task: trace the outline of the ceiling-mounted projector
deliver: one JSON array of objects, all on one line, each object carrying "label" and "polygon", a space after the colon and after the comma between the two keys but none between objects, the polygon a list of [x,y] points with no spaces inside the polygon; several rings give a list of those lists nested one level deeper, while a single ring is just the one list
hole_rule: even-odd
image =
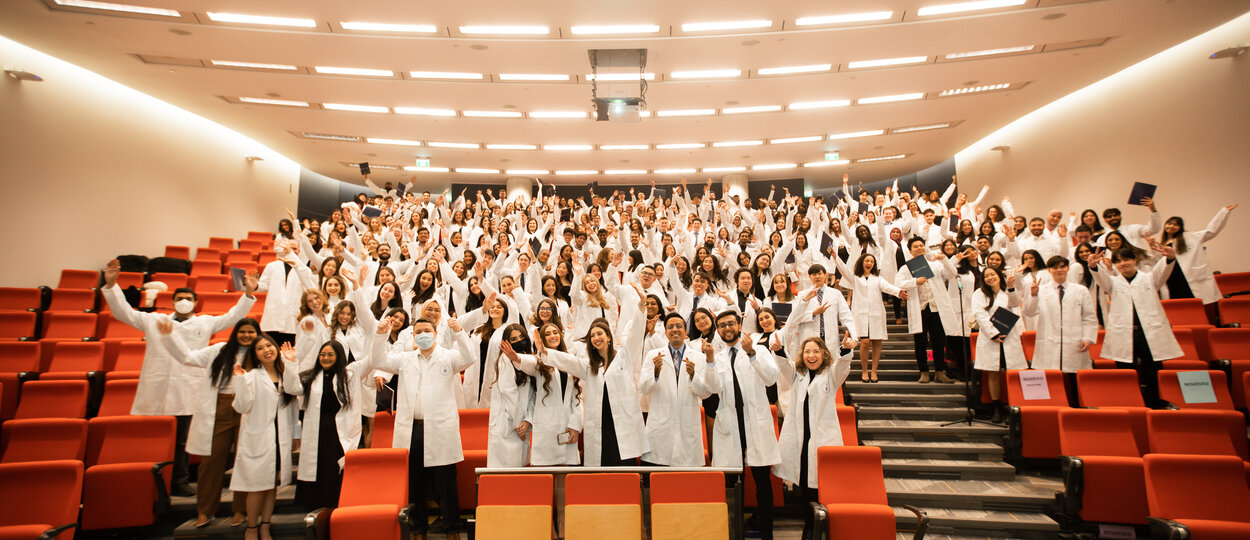
[{"label": "ceiling-mounted projector", "polygon": [[594,116],[597,121],[622,122],[636,122],[640,120],[642,110],[646,108],[645,95],[647,84],[644,73],[647,57],[647,49],[588,49],[588,56],[591,64],[592,102],[594,109]]},{"label": "ceiling-mounted projector", "polygon": [[641,111],[646,103],[640,98],[594,98],[595,116],[597,121],[625,122],[638,122],[641,117]]}]

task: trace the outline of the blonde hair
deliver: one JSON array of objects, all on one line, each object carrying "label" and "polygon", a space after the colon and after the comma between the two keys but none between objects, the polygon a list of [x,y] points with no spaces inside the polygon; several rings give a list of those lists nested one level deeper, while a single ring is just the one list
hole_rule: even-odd
[{"label": "blonde hair", "polygon": [[319,297],[322,302],[322,307],[321,312],[317,314],[323,318],[329,311],[328,298],[324,292],[318,289],[308,288],[303,291],[297,319],[297,323],[306,317],[313,314],[309,309],[307,305],[308,296],[313,295]]},{"label": "blonde hair", "polygon": [[800,374],[806,374],[808,371],[804,361],[802,352],[808,343],[813,343],[817,345],[821,353],[822,359],[820,367],[816,369],[814,375],[821,373],[833,363],[833,356],[823,339],[817,336],[813,336],[805,339],[801,344],[799,348],[799,353],[795,361],[796,372]]}]

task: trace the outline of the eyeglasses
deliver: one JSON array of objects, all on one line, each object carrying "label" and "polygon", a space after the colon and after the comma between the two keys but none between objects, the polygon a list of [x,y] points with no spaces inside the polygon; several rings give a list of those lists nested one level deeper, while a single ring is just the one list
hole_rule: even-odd
[{"label": "eyeglasses", "polygon": [[715,326],[719,329],[725,329],[734,327],[738,325],[738,323],[730,321],[725,321],[727,322],[720,323]]},{"label": "eyeglasses", "polygon": [[538,311],[552,311],[552,308],[549,306],[542,306],[538,308]]},{"label": "eyeglasses", "polygon": [[318,358],[325,359],[331,359],[336,358],[336,354],[333,352],[322,352],[318,354]]}]

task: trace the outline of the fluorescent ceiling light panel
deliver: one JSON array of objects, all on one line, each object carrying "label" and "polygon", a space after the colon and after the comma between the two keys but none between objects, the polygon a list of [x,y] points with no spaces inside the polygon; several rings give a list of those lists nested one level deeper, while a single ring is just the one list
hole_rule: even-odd
[{"label": "fluorescent ceiling light panel", "polygon": [[394,73],[389,70],[360,68],[325,66],[315,66],[315,72],[322,74],[349,75],[361,76],[384,77],[393,77]]},{"label": "fluorescent ceiling light panel", "polygon": [[715,78],[732,78],[741,76],[741,70],[735,69],[718,69],[714,70],[673,71],[669,75],[674,79],[692,79]]},{"label": "fluorescent ceiling light panel", "polygon": [[460,173],[483,174],[498,174],[500,171],[497,169],[471,168],[461,168],[457,167],[454,172]]},{"label": "fluorescent ceiling light panel", "polygon": [[669,143],[667,144],[657,144],[655,149],[686,149],[701,148],[705,147],[705,143]]},{"label": "fluorescent ceiling light panel", "polygon": [[979,0],[975,1],[921,7],[917,12],[918,16],[942,15],[972,11],[1018,6],[1025,4],[1027,0]]},{"label": "fluorescent ceiling light panel", "polygon": [[426,144],[431,147],[464,149],[476,149],[480,148],[480,145],[476,143],[468,143],[446,142],[431,141]]},{"label": "fluorescent ceiling light panel", "polygon": [[703,22],[691,23],[683,23],[681,27],[683,32],[703,32],[708,31],[731,30],[751,29],[772,27],[772,20],[743,20],[741,21]]},{"label": "fluorescent ceiling light panel", "polygon": [[325,134],[309,132],[303,132],[302,135],[304,138],[315,139],[340,141],[359,142],[361,137],[355,136],[340,135],[330,134]]},{"label": "fluorescent ceiling light panel", "polygon": [[479,73],[459,72],[423,71],[410,71],[409,76],[413,78],[422,79],[462,79],[479,80],[483,79],[483,74]]},{"label": "fluorescent ceiling light panel", "polygon": [[551,32],[547,26],[531,25],[461,25],[458,30],[463,34],[484,34],[507,35],[547,35]]},{"label": "fluorescent ceiling light panel", "polygon": [[475,111],[467,110],[462,112],[463,117],[481,118],[520,118],[524,115],[520,112],[514,111]]},{"label": "fluorescent ceiling light panel", "polygon": [[824,140],[824,135],[818,136],[810,136],[786,138],[770,139],[768,144],[784,144],[808,142],[815,142]]},{"label": "fluorescent ceiling light panel", "polygon": [[815,64],[813,65],[787,66],[768,68],[761,68],[756,71],[761,75],[779,75],[830,71],[832,68],[832,64]]},{"label": "fluorescent ceiling light panel", "polygon": [[558,170],[554,172],[557,175],[596,175],[600,173],[596,170]]},{"label": "fluorescent ceiling light panel", "polygon": [[286,100],[246,97],[239,97],[240,102],[260,104],[304,107],[308,107],[309,103],[304,101]]},{"label": "fluorescent ceiling light panel", "polygon": [[717,148],[724,147],[731,147],[754,146],[762,145],[765,142],[761,140],[741,140],[739,141],[729,141],[713,142],[712,146]]},{"label": "fluorescent ceiling light panel", "polygon": [[655,73],[606,73],[597,75],[593,74],[585,74],[585,81],[592,81],[596,80],[603,81],[635,81],[640,79],[650,81],[655,79]]},{"label": "fluorescent ceiling light panel", "polygon": [[536,150],[538,145],[520,144],[491,144],[490,143],[486,144],[486,149],[497,150]]},{"label": "fluorescent ceiling light panel", "polygon": [[387,23],[365,22],[340,22],[341,26],[345,29],[350,30],[366,31],[389,32],[416,33],[433,33],[438,31],[438,27],[434,25],[424,24],[407,24]]},{"label": "fluorescent ceiling light panel", "polygon": [[422,141],[397,139],[368,137],[366,139],[367,143],[376,144],[401,145],[406,146],[422,146]]},{"label": "fluorescent ceiling light panel", "polygon": [[945,58],[949,60],[975,57],[979,57],[1030,51],[1034,50],[1037,46],[1031,45],[1023,46],[983,50],[946,54]]},{"label": "fluorescent ceiling light panel", "polygon": [[832,100],[801,102],[792,103],[788,107],[789,110],[805,110],[831,108],[850,106],[851,100],[840,99],[838,100]]},{"label": "fluorescent ceiling light panel", "polygon": [[557,144],[553,145],[544,145],[542,149],[553,151],[587,151],[593,149],[593,145],[587,144]]},{"label": "fluorescent ceiling light panel", "polygon": [[849,160],[842,159],[844,160],[831,160],[814,162],[804,163],[803,166],[805,168],[816,168],[823,167],[849,164]]},{"label": "fluorescent ceiling light panel", "polygon": [[610,175],[640,175],[648,173],[646,170],[636,170],[630,169],[628,170],[605,170],[603,174]]},{"label": "fluorescent ceiling light panel", "polygon": [[258,69],[287,70],[293,71],[299,69],[293,65],[244,62],[231,61],[209,60],[214,66],[247,68]]},{"label": "fluorescent ceiling light panel", "polygon": [[1009,83],[999,83],[1001,84],[985,85],[945,90],[939,93],[939,96],[944,97],[949,96],[983,92],[1010,88],[1011,84]]},{"label": "fluorescent ceiling light panel", "polygon": [[505,171],[508,175],[546,175],[551,173],[547,170],[515,169],[510,169]]},{"label": "fluorescent ceiling light panel", "polygon": [[138,6],[86,0],[54,0],[56,4],[63,6],[123,12],[141,14],[180,17],[181,13],[176,10],[143,6]]},{"label": "fluorescent ceiling light panel", "polygon": [[646,150],[650,148],[650,146],[645,144],[613,144],[609,145],[601,145],[598,147],[602,150]]},{"label": "fluorescent ceiling light panel", "polygon": [[406,166],[402,168],[406,171],[419,172],[436,172],[445,173],[450,172],[450,169],[442,167],[426,167]]},{"label": "fluorescent ceiling light panel", "polygon": [[907,156],[904,154],[899,154],[897,155],[883,156],[875,157],[855,159],[856,163],[888,160],[901,159]]},{"label": "fluorescent ceiling light panel", "polygon": [[893,11],[881,11],[877,12],[869,12],[824,16],[799,17],[795,22],[795,26],[822,25],[840,24],[888,20],[893,17]]},{"label": "fluorescent ceiling light panel", "polygon": [[879,130],[870,130],[854,132],[849,132],[829,135],[828,140],[836,140],[862,137],[875,136],[884,134],[884,130],[877,129]]},{"label": "fluorescent ceiling light panel", "polygon": [[928,56],[915,56],[911,57],[905,57],[859,61],[852,61],[847,64],[849,69],[858,69],[876,67],[882,67],[922,63],[928,60]]},{"label": "fluorescent ceiling light panel", "polygon": [[570,77],[566,74],[513,74],[505,73],[497,75],[500,80],[511,81],[567,81]]},{"label": "fluorescent ceiling light panel", "polygon": [[528,113],[530,118],[539,119],[583,119],[587,117],[587,113],[583,111],[533,111]]},{"label": "fluorescent ceiling light panel", "polygon": [[652,24],[626,24],[622,25],[578,25],[572,26],[570,30],[573,35],[592,35],[615,34],[638,34],[655,33],[660,31],[660,26]]},{"label": "fluorescent ceiling light panel", "polygon": [[[371,163],[370,166],[371,168],[391,170],[396,170],[400,168],[400,167],[394,165],[376,164]],[[359,166],[359,164],[354,164],[354,166]]]},{"label": "fluorescent ceiling light panel", "polygon": [[794,168],[798,166],[793,163],[775,163],[773,164],[768,164],[756,165],[752,167],[752,170],[772,170]]},{"label": "fluorescent ceiling light panel", "polygon": [[389,113],[389,107],[379,106],[359,105],[349,104],[323,103],[321,107],[330,110],[378,113]]},{"label": "fluorescent ceiling light panel", "polygon": [[912,93],[862,98],[858,99],[856,103],[860,105],[869,104],[889,103],[894,102],[914,100],[922,99],[924,95],[923,91],[916,93]]},{"label": "fluorescent ceiling light panel", "polygon": [[915,126],[892,129],[891,133],[904,133],[924,131],[950,127],[951,123],[938,123],[940,124],[935,124]]},{"label": "fluorescent ceiling light panel", "polygon": [[317,26],[316,20],[311,19],[252,15],[231,13],[213,12],[206,12],[211,21],[219,22],[253,24],[273,26],[282,26],[312,28]]},{"label": "fluorescent ceiling light panel", "polygon": [[687,174],[696,172],[696,169],[692,168],[676,168],[672,169],[660,169],[654,170],[654,174]]},{"label": "fluorescent ceiling light panel", "polygon": [[717,167],[703,168],[702,172],[706,173],[727,172],[737,172],[746,170],[746,166],[731,166],[729,167]]},{"label": "fluorescent ceiling light panel", "polygon": [[667,110],[659,111],[655,114],[660,117],[675,117],[698,116],[706,116],[715,114],[715,109],[687,109],[683,110]]},{"label": "fluorescent ceiling light panel", "polygon": [[394,111],[398,114],[428,116],[453,117],[456,115],[456,111],[449,109],[426,108],[416,107],[395,107]]},{"label": "fluorescent ceiling light panel", "polygon": [[764,105],[760,106],[732,107],[722,109],[722,114],[740,114],[749,113],[772,112],[777,112],[782,110],[781,105]]}]

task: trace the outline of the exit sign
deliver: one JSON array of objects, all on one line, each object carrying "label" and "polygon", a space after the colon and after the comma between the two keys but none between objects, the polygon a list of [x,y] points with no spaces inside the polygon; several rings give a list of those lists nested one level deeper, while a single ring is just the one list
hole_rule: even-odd
[{"label": "exit sign", "polygon": [[421,168],[430,168],[430,159],[426,158],[417,158],[415,162],[415,166]]},{"label": "exit sign", "polygon": [[825,156],[825,160],[828,161],[838,161],[839,159],[839,153],[835,152],[830,152],[832,153],[826,153]]}]

